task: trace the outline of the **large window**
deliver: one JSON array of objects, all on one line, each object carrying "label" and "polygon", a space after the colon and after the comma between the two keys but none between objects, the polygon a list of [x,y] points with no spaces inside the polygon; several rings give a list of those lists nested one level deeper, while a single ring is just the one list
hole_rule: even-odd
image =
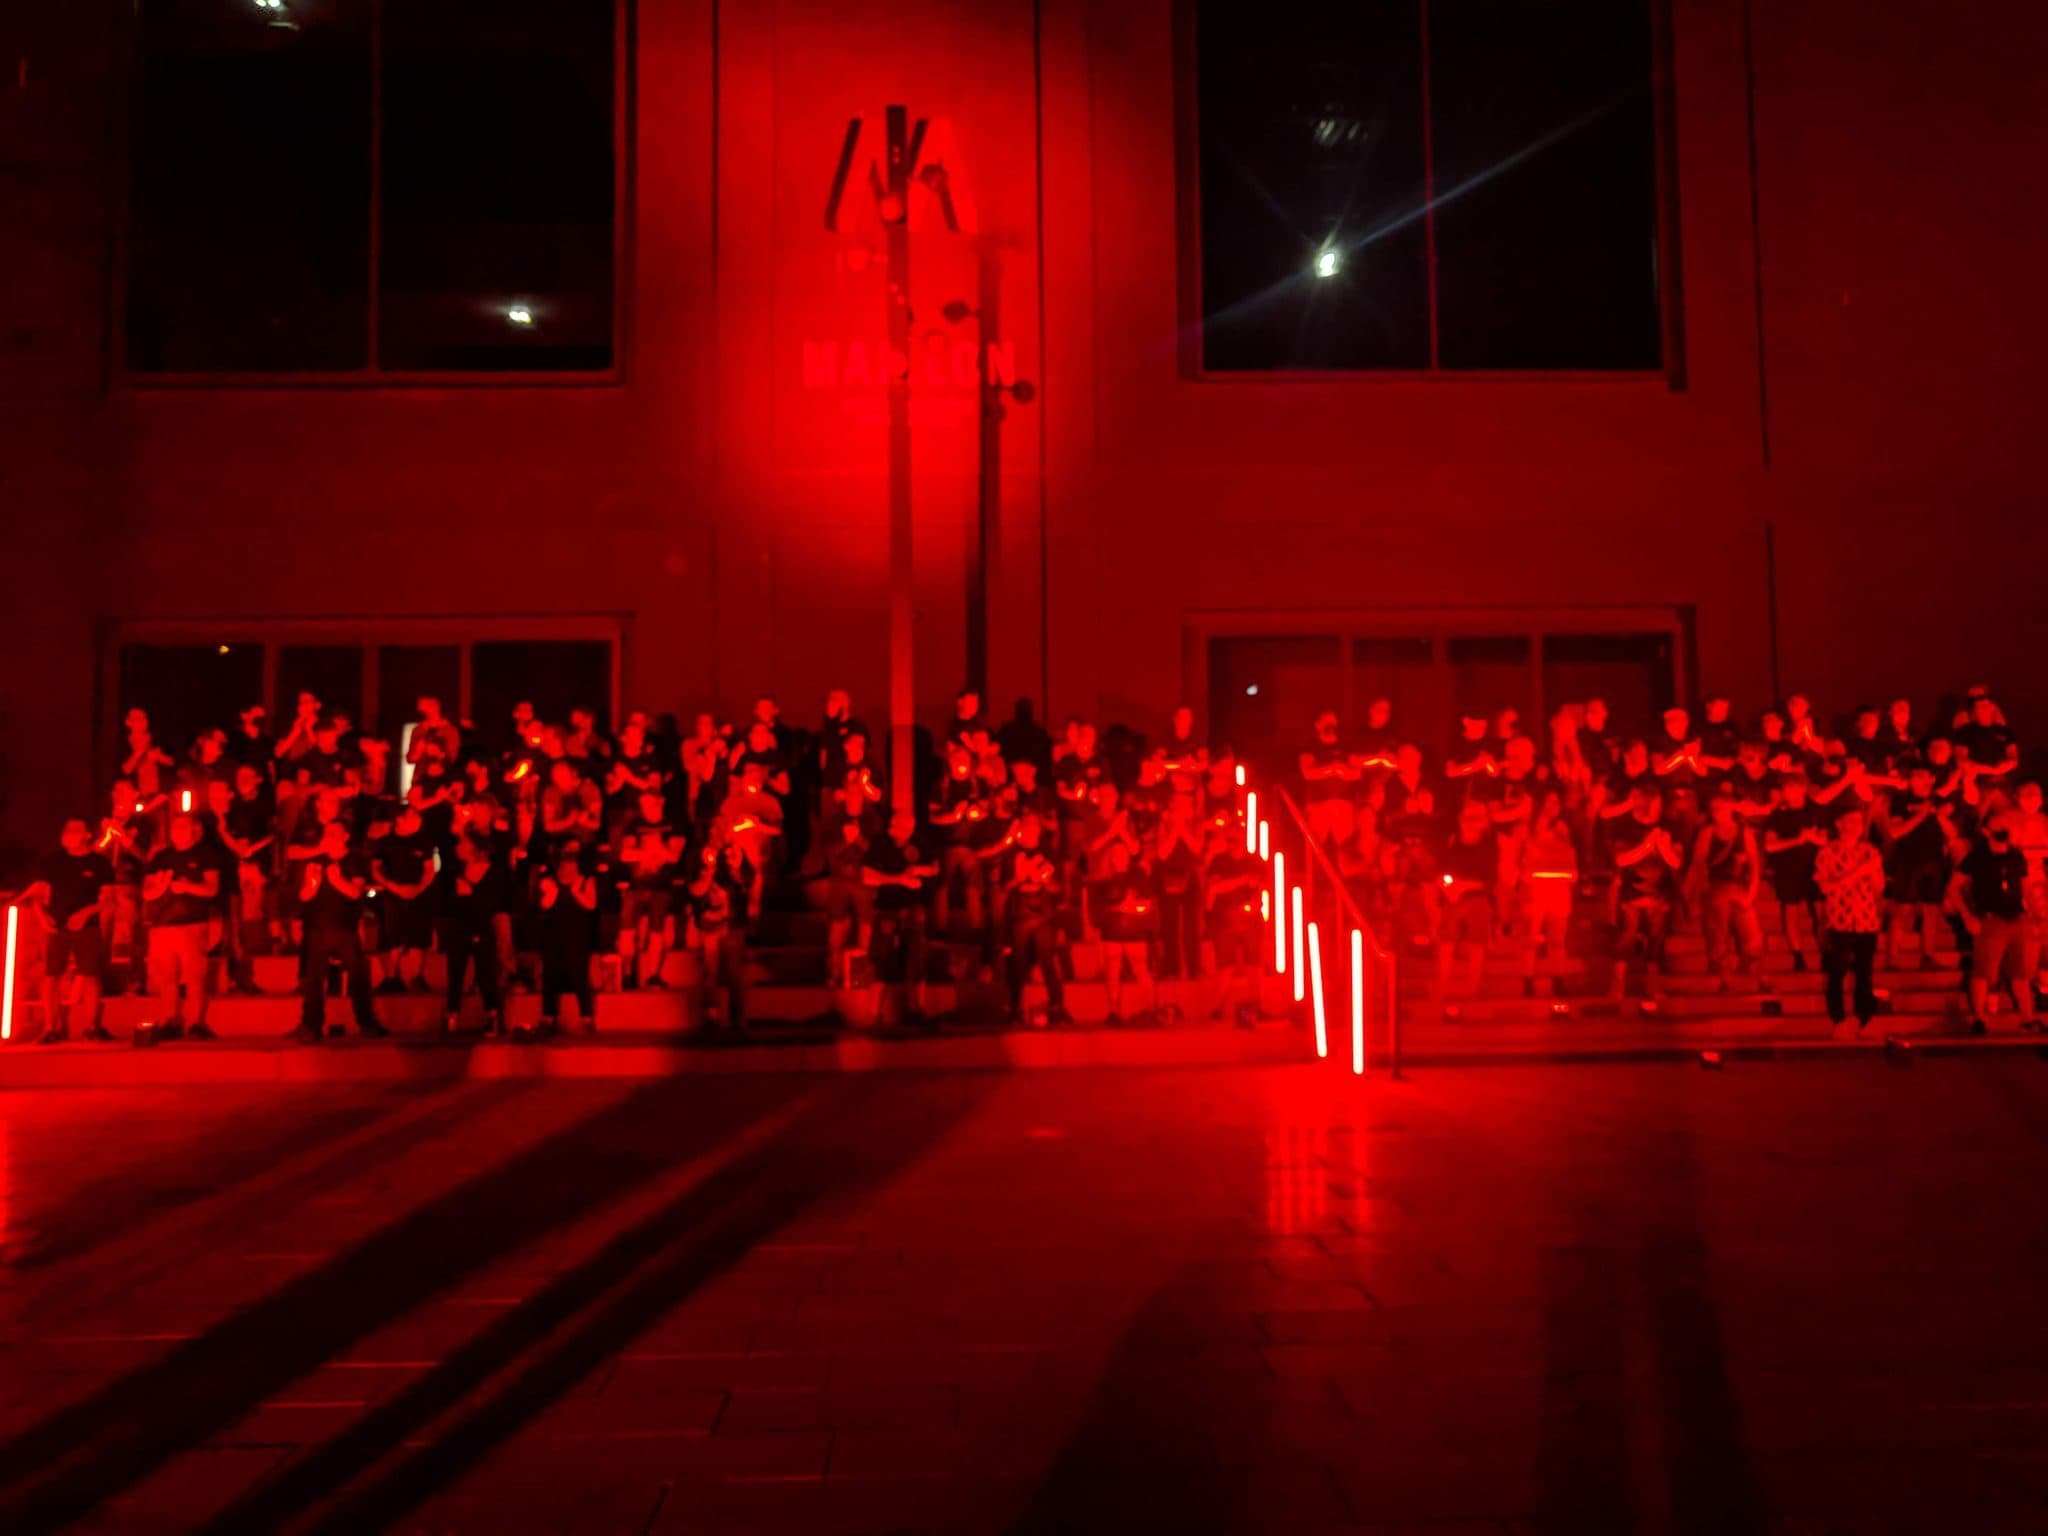
[{"label": "large window", "polygon": [[618,174],[620,9],[610,0],[138,0],[126,290],[127,362],[135,373],[351,376],[603,372],[613,367]]},{"label": "large window", "polygon": [[1662,298],[1668,257],[1660,240],[1653,0],[1193,0],[1202,364],[1209,371],[1358,370],[1650,371],[1664,366]]}]

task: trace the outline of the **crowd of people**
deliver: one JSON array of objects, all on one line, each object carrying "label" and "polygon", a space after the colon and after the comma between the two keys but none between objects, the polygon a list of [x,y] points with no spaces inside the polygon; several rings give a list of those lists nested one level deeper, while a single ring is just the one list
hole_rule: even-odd
[{"label": "crowd of people", "polygon": [[[670,951],[688,953],[718,1026],[745,1025],[748,941],[774,906],[823,908],[828,976],[838,986],[876,980],[913,1021],[932,978],[999,985],[1017,1021],[1034,978],[1047,998],[1029,1022],[1059,1022],[1076,940],[1096,945],[1112,1023],[1150,1010],[1157,980],[1209,977],[1216,1012],[1248,1018],[1261,976],[1267,875],[1244,837],[1237,757],[1178,708],[1161,740],[1069,719],[1055,740],[1023,704],[998,728],[966,690],[942,734],[922,737],[911,809],[896,809],[872,737],[837,690],[814,728],[795,728],[766,696],[739,727],[704,714],[674,733],[636,710],[609,734],[589,709],[550,722],[522,703],[498,730],[479,730],[423,697],[396,743],[370,735],[308,693],[280,733],[257,706],[172,753],[136,709],[103,815],[72,817],[24,897],[43,943],[45,1039],[102,1038],[100,990],[111,983],[158,999],[152,1038],[207,1037],[208,978],[221,959],[231,988],[251,992],[261,955],[298,955],[302,1039],[321,1039],[327,994],[340,982],[363,1034],[379,1035],[378,996],[430,990],[425,959],[439,952],[445,1029],[457,1031],[473,983],[487,1033],[502,1031],[509,988],[539,991],[539,1031],[594,1026],[599,991],[663,988]],[[1648,740],[1619,736],[1599,698],[1562,707],[1540,745],[1512,712],[1466,716],[1447,747],[1427,753],[1380,699],[1354,731],[1326,711],[1292,762],[1269,765],[1360,911],[1389,942],[1434,950],[1436,985],[1447,1004],[1472,992],[1501,940],[1523,957],[1526,987],[1591,960],[1612,965],[1614,990],[1653,988],[1674,926],[1697,926],[1725,987],[1766,988],[1760,894],[1768,886],[1796,965],[1824,970],[1829,1014],[1843,1030],[1876,1014],[1875,961],[1928,965],[1951,941],[1966,954],[1970,1013],[1980,1028],[1999,989],[2030,1028],[2048,890],[2048,818],[1996,701],[1978,689],[1926,730],[1903,699],[1827,729],[1804,697],[1741,723],[1725,697],[1666,713]]]},{"label": "crowd of people", "polygon": [[1355,740],[1326,712],[1298,763],[1310,826],[1332,849],[1365,910],[1386,932],[1435,949],[1438,986],[1448,1000],[1472,991],[1489,948],[1502,936],[1517,941],[1531,993],[1542,957],[1564,965],[1574,912],[1597,919],[1577,958],[1612,966],[1611,991],[1654,991],[1674,927],[1696,928],[1725,991],[1769,991],[1761,895],[1768,888],[1794,969],[1824,971],[1827,1012],[1839,1033],[1859,1032],[1879,1010],[1875,965],[1934,969],[1952,944],[1962,957],[1972,1029],[1981,1032],[2000,992],[2025,1028],[2036,1027],[2035,983],[2048,907],[2048,815],[1999,704],[1979,687],[1925,728],[1907,698],[1857,710],[1833,731],[1799,694],[1745,722],[1725,696],[1707,699],[1700,718],[1671,707],[1648,738],[1618,735],[1600,698],[1563,706],[1549,723],[1547,751],[1522,729],[1516,713],[1468,714],[1436,763],[1397,731],[1387,701],[1376,702]]}]

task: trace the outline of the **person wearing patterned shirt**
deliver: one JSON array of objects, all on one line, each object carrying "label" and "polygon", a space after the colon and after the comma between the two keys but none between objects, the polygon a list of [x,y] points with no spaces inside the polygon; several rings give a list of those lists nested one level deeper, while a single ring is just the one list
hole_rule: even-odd
[{"label": "person wearing patterned shirt", "polygon": [[[1826,1007],[1838,1038],[1854,1038],[1878,1011],[1872,975],[1881,921],[1881,902],[1886,880],[1881,854],[1867,839],[1866,819],[1860,808],[1850,808],[1838,816],[1833,839],[1817,852],[1814,875],[1822,893],[1823,927],[1822,951]],[[1846,1023],[1844,982],[1854,972],[1855,1034]]]}]

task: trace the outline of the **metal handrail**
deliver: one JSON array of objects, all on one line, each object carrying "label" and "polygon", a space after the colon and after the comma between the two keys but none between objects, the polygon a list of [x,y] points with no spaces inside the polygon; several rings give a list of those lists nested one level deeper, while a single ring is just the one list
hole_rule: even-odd
[{"label": "metal handrail", "polygon": [[[1305,852],[1304,902],[1313,907],[1315,895],[1314,874],[1319,865],[1329,890],[1334,893],[1340,911],[1361,934],[1384,975],[1388,1066],[1389,1076],[1400,1075],[1400,1031],[1397,953],[1381,942],[1369,919],[1342,879],[1327,849],[1312,835],[1306,817],[1284,786],[1276,785],[1272,788],[1300,835]],[[1369,1045],[1365,1065],[1369,1068]]]}]

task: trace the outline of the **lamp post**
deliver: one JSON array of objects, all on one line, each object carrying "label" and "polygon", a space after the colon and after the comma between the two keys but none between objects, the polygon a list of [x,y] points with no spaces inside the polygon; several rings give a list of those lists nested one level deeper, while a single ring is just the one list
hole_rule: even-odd
[{"label": "lamp post", "polygon": [[898,103],[886,107],[886,173],[880,215],[886,231],[888,466],[890,546],[890,622],[891,804],[897,812],[915,812],[915,765],[914,576],[910,446],[910,301],[909,191],[912,160],[907,109]]}]

